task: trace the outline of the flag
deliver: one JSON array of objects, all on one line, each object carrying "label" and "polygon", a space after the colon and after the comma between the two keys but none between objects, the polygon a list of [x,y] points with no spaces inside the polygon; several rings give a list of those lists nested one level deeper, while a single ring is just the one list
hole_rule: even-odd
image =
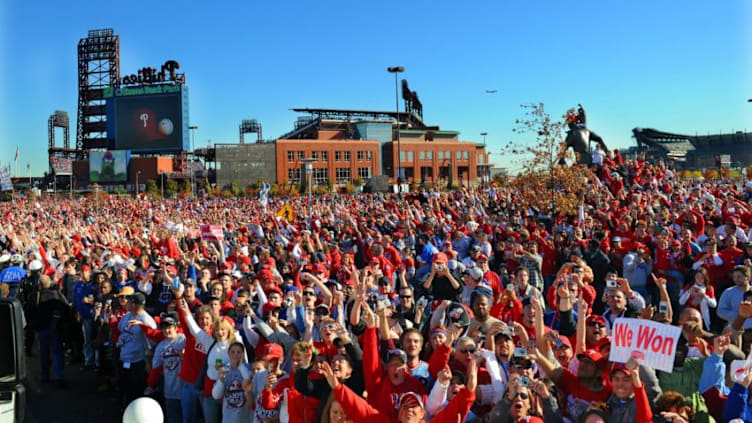
[{"label": "flag", "polygon": [[19,149],[18,146],[15,153],[14,162],[17,161],[19,154]]}]

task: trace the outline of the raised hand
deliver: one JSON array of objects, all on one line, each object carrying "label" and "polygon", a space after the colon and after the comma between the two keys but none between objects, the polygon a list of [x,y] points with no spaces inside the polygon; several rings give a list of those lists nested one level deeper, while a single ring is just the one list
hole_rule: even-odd
[{"label": "raised hand", "polygon": [[332,389],[334,389],[339,385],[339,381],[334,374],[332,369],[328,362],[321,363],[321,372],[324,376],[327,382]]}]

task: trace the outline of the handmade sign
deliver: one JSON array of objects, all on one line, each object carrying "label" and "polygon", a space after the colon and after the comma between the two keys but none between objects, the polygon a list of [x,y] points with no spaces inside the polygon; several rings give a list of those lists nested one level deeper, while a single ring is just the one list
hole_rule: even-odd
[{"label": "handmade sign", "polygon": [[632,356],[641,357],[640,364],[649,367],[671,373],[673,369],[675,352],[681,328],[677,326],[668,325],[642,319],[620,318],[614,322],[612,329],[612,340],[609,360],[613,362],[625,363]]}]

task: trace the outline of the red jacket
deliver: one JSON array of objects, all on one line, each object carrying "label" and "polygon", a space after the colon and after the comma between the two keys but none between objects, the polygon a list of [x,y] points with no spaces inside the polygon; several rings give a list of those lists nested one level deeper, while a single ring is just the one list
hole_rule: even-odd
[{"label": "red jacket", "polygon": [[397,423],[398,419],[396,406],[400,395],[407,392],[414,392],[424,397],[424,401],[427,394],[426,389],[422,383],[408,372],[403,383],[397,386],[393,385],[389,379],[380,361],[376,328],[367,328],[363,336],[363,370],[366,389],[368,393],[368,402],[382,418],[378,423],[387,423],[384,418],[390,422]]},{"label": "red jacket", "polygon": [[179,308],[178,310],[181,328],[186,337],[186,341],[181,369],[179,374],[179,378],[187,383],[195,383],[203,366],[207,359],[206,355],[207,351],[204,351],[204,347],[199,343],[197,343],[196,339],[191,333],[185,320],[184,312]]},{"label": "red jacket", "polygon": [[317,421],[317,417],[319,402],[317,398],[303,395],[294,388],[294,371],[277,382],[275,386],[271,389],[263,389],[262,394],[261,403],[264,409],[269,410],[277,408],[281,403],[286,391],[287,393],[287,410],[289,417],[289,423],[312,423]]},{"label": "red jacket", "polygon": [[[355,422],[362,423],[384,423],[391,420],[397,422],[398,420],[390,419],[390,415],[374,408],[364,399],[342,384],[339,384],[333,391],[335,398],[340,404],[350,419]],[[463,387],[457,394],[435,417],[430,420],[431,423],[456,423],[458,415],[460,416],[459,421],[464,421],[468,412],[475,401],[475,392],[471,392],[467,388]],[[392,414],[396,414],[396,409]]]}]

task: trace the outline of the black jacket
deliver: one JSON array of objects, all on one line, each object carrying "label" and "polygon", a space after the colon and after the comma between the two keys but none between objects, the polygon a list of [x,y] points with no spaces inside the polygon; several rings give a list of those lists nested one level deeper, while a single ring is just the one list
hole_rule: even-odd
[{"label": "black jacket", "polygon": [[59,325],[69,318],[71,309],[66,299],[57,288],[49,288],[42,290],[33,296],[34,305],[31,311],[31,316],[30,323],[35,330],[59,329]]}]

